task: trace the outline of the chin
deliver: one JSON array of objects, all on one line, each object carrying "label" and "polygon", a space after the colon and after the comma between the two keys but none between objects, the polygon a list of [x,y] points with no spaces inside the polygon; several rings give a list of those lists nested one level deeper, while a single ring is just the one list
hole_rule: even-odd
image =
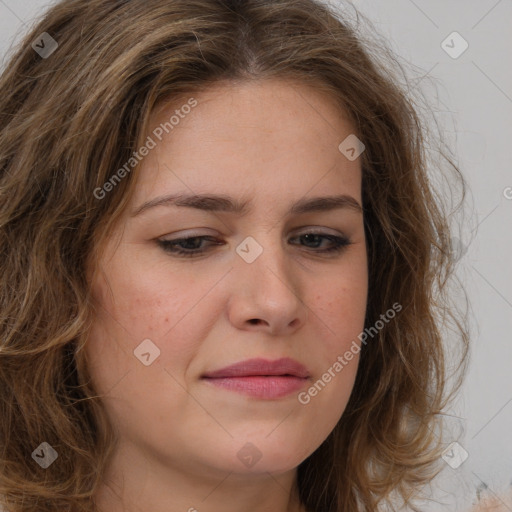
[{"label": "chin", "polygon": [[275,443],[268,443],[268,440],[263,439],[258,444],[258,441],[244,443],[241,447],[241,449],[237,451],[235,468],[230,468],[240,473],[263,474],[269,473],[276,474],[280,474],[292,471],[297,468],[302,461],[315,449],[305,450],[303,446],[294,446],[286,445],[282,442]]}]

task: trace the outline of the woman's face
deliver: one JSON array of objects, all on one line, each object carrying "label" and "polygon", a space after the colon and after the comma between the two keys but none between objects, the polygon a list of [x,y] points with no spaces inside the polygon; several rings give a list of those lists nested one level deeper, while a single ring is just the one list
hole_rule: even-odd
[{"label": "woman's face", "polygon": [[[237,85],[218,85],[179,104],[165,105],[154,112],[146,150],[139,150],[141,160],[134,198],[100,258],[93,279],[93,295],[98,306],[85,350],[96,391],[105,394],[104,406],[133,462],[137,457],[196,474],[285,472],[296,467],[318,447],[340,420],[353,387],[358,363],[358,336],[363,329],[367,296],[367,260],[362,210],[360,159],[339,144],[355,131],[328,98],[302,84],[268,80]],[[254,360],[231,371],[216,371],[254,358],[272,362],[283,358],[294,360],[268,367]],[[141,206],[158,198],[182,195],[181,207],[170,200]],[[327,252],[339,239],[349,239],[338,251]],[[192,196],[223,196],[219,199],[186,199]],[[179,250],[190,253],[193,257],[177,254]]]}]

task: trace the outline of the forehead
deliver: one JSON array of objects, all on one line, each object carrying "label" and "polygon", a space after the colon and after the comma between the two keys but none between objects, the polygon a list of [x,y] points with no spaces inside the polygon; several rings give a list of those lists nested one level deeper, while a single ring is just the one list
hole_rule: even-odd
[{"label": "forehead", "polygon": [[339,192],[350,191],[356,195],[360,194],[360,161],[349,161],[338,149],[339,144],[355,132],[346,115],[327,94],[318,91],[310,86],[290,81],[261,80],[236,84],[217,84],[202,92],[159,105],[152,114],[147,135],[154,140],[154,147],[140,164],[139,181],[134,197],[136,203],[166,192],[202,193],[222,190],[229,195],[257,195],[260,190],[269,200],[273,190],[284,200],[286,196],[304,195],[314,187],[314,195],[325,194],[335,187]]},{"label": "forehead", "polygon": [[[196,132],[207,131],[212,135],[217,134],[219,139],[222,134],[233,136],[233,128],[239,139],[257,133],[259,139],[267,137],[279,142],[281,136],[286,139],[291,135],[309,135],[316,134],[320,136],[315,142],[321,146],[334,141],[340,136],[340,131],[354,132],[347,114],[334,99],[319,87],[287,79],[261,79],[241,82],[220,82],[210,86],[199,93],[184,95],[177,99],[159,104],[152,113],[151,123],[154,127],[167,123],[173,118],[170,129],[171,133],[182,132],[186,128],[192,129]],[[191,109],[186,106],[193,99],[198,105]],[[167,138],[168,129],[162,138]]]}]

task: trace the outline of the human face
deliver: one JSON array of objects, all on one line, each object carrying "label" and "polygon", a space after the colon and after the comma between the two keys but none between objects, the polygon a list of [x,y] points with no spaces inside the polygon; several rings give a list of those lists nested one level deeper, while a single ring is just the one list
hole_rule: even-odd
[{"label": "human face", "polygon": [[[324,441],[341,417],[353,388],[358,362],[358,354],[306,403],[299,400],[351,346],[363,329],[367,296],[367,259],[362,211],[349,202],[362,204],[360,159],[348,160],[337,146],[355,130],[330,99],[305,85],[285,81],[265,80],[235,84],[219,84],[194,97],[198,104],[189,111],[167,103],[154,112],[151,123],[155,145],[141,162],[134,196],[100,257],[93,282],[93,295],[99,307],[85,348],[91,375],[124,445],[145,458],[190,474],[214,475],[220,470],[241,475],[292,471]],[[218,380],[204,379],[205,374],[254,357],[273,361],[289,357],[307,368],[307,378],[269,377]],[[146,202],[172,194],[222,195],[246,204],[245,212],[215,211],[166,203],[136,211]],[[291,207],[307,199],[346,195],[345,207],[292,212]],[[161,242],[202,236],[211,238],[180,243],[183,250],[200,254],[193,257],[179,256]],[[178,123],[159,142],[153,129],[168,121],[177,108],[182,114]],[[324,235],[345,238],[351,243],[338,252],[321,252],[336,245]],[[133,352],[150,354],[141,357],[146,366]],[[312,232],[323,236],[303,236]]]}]

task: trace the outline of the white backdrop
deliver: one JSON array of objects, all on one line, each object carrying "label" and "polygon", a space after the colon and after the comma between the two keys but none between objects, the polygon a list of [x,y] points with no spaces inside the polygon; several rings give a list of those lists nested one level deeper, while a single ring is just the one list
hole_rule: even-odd
[{"label": "white backdrop", "polygon": [[[461,433],[458,443],[468,454],[468,458],[456,468],[447,465],[431,494],[438,502],[424,505],[424,511],[461,511],[474,502],[481,491],[498,494],[510,491],[512,483],[512,267],[509,263],[512,247],[512,0],[385,0],[355,0],[354,5],[368,17],[397,53],[419,69],[438,84],[439,101],[434,102],[450,136],[454,139],[461,168],[471,188],[469,199],[473,217],[461,239],[460,273],[467,287],[471,301],[473,329],[471,364],[460,398],[454,407],[450,428]],[[51,2],[40,0],[0,0],[0,54],[4,57],[10,45],[20,37]],[[456,447],[455,458],[460,457],[461,448]],[[504,509],[512,510],[512,502]]]},{"label": "white backdrop", "polygon": [[[473,325],[471,364],[462,394],[452,413],[462,419],[452,418],[453,431],[462,430],[463,436],[459,442],[469,455],[466,461],[455,470],[447,465],[434,494],[446,505],[432,505],[424,510],[441,511],[465,510],[465,505],[476,500],[477,491],[487,488],[489,494],[510,492],[512,481],[512,270],[509,262],[512,249],[512,33],[512,0],[388,0],[384,2],[361,0],[353,2],[390,41],[396,52],[435,79],[442,105],[448,106],[449,113],[441,111],[439,117],[454,138],[461,167],[471,189],[470,202],[474,217],[461,238],[463,257],[460,262],[460,274],[466,285],[471,301]],[[512,510],[512,501],[507,501],[508,510]]]}]

